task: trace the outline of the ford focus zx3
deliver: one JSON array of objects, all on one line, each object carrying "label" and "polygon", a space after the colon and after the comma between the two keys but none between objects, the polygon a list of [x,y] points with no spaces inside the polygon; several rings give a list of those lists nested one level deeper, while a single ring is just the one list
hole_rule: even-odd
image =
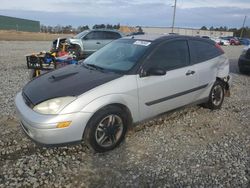
[{"label": "ford focus zx3", "polygon": [[124,138],[128,126],[171,110],[190,104],[201,104],[213,110],[221,107],[225,96],[229,93],[231,79],[229,73],[229,62],[222,49],[212,41],[205,39],[183,36],[156,36],[145,35],[139,36],[122,38],[112,42],[92,55],[79,65],[71,65],[46,74],[35,79],[28,83],[16,97],[15,102],[18,114],[20,115],[22,128],[29,137],[36,142],[45,145],[63,145],[84,140],[86,144],[98,152],[108,151],[119,145]]}]

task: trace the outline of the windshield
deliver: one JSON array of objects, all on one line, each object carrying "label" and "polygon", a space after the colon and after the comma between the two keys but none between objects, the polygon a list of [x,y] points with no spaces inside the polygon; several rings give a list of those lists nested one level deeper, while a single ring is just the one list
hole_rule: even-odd
[{"label": "windshield", "polygon": [[73,37],[73,38],[78,39],[80,39],[88,33],[90,31],[85,30],[87,31],[84,31],[80,33]]},{"label": "windshield", "polygon": [[107,45],[96,52],[84,61],[84,64],[93,67],[99,68],[104,70],[108,70],[116,72],[124,73],[128,71],[133,68],[133,67],[138,61],[142,56],[148,48],[150,46],[151,42],[135,40],[133,39],[121,39],[112,42]]}]

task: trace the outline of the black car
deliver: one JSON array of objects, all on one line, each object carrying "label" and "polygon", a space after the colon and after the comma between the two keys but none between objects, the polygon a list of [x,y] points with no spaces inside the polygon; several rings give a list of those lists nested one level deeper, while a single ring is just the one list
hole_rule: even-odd
[{"label": "black car", "polygon": [[250,71],[250,48],[246,50],[245,49],[242,55],[240,57],[238,63],[239,67],[239,71],[242,73],[249,73]]}]

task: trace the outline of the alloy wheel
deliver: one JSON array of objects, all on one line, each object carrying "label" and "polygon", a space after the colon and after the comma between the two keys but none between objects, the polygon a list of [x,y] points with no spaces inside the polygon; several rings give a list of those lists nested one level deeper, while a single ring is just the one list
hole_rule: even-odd
[{"label": "alloy wheel", "polygon": [[223,90],[222,86],[218,85],[217,85],[213,88],[212,95],[212,101],[215,106],[219,106],[221,103],[223,99]]},{"label": "alloy wheel", "polygon": [[97,143],[102,147],[111,147],[115,145],[120,139],[122,135],[124,127],[122,119],[117,115],[113,114],[111,114],[102,119],[98,125],[95,132],[95,138]]}]

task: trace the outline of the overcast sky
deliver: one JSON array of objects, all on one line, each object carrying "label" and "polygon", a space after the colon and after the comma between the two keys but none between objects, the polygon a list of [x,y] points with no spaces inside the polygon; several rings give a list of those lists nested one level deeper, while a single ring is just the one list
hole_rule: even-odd
[{"label": "overcast sky", "polygon": [[[1,0],[0,11],[0,15],[4,15],[37,20],[46,25],[71,25],[75,26],[84,25],[92,25],[96,23],[115,24],[127,25],[156,26],[171,26],[172,20],[174,0],[96,0],[92,1],[88,0]],[[244,16],[247,15],[248,17],[246,25],[250,27],[250,0],[178,0],[177,5],[176,26],[181,27],[193,27],[198,28],[204,25],[209,27],[214,26],[241,27],[243,22]]]}]

